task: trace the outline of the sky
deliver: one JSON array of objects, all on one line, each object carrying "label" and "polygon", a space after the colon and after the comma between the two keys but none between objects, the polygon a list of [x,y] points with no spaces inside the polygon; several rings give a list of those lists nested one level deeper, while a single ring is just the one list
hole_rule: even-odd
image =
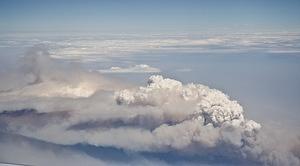
[{"label": "sky", "polygon": [[300,1],[296,0],[254,0],[250,1],[246,0],[228,0],[224,1],[210,0],[167,0],[161,1],[155,0],[151,1],[141,0],[131,0],[127,1],[115,0],[87,0],[83,1],[77,0],[45,0],[41,1],[35,0],[1,0],[0,5],[0,23],[1,31],[41,32],[89,32],[112,33],[122,34],[123,33],[170,33],[206,33],[267,32],[298,31],[300,26]]}]

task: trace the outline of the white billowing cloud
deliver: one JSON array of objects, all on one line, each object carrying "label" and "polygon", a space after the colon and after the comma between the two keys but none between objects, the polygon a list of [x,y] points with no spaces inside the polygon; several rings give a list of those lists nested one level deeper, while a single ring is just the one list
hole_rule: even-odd
[{"label": "white billowing cloud", "polygon": [[[146,86],[134,87],[121,84],[107,78],[97,73],[86,72],[65,64],[58,64],[47,56],[45,52],[38,49],[28,56],[29,60],[25,64],[24,70],[20,71],[25,76],[17,80],[21,83],[9,88],[4,87],[0,94],[0,119],[1,131],[17,134],[61,145],[71,145],[81,143],[104,147],[113,147],[136,152],[175,152],[187,155],[214,156],[237,160],[245,160],[251,162],[268,165],[299,165],[299,158],[293,153],[289,147],[276,145],[282,142],[269,143],[271,138],[266,134],[262,124],[246,118],[242,107],[239,103],[220,91],[200,84],[184,84],[179,81],[156,75],[149,78]],[[67,91],[64,87],[71,87]],[[28,107],[34,109],[28,111]]]},{"label": "white billowing cloud", "polygon": [[[116,100],[119,104],[136,105],[140,105],[147,106],[145,105],[156,106],[165,106],[170,107],[177,102],[179,103],[188,102],[190,104],[195,103],[192,114],[195,114],[195,118],[204,120],[206,124],[211,124],[215,126],[220,126],[224,123],[231,123],[238,126],[246,122],[243,115],[243,110],[241,106],[235,101],[230,101],[228,96],[217,90],[211,89],[205,86],[199,84],[197,85],[194,84],[182,85],[182,83],[178,81],[170,79],[165,79],[161,76],[151,76],[148,81],[148,87],[142,87],[137,90],[129,91],[131,90],[124,90],[116,93]],[[255,128],[260,128],[258,124],[257,124]]]},{"label": "white billowing cloud", "polygon": [[112,67],[109,69],[98,70],[100,71],[98,72],[105,73],[159,73],[160,71],[160,69],[153,67],[150,66],[146,64],[138,64],[140,65],[136,65],[125,68],[121,67]]},{"label": "white billowing cloud", "polygon": [[[192,84],[184,85],[178,81],[170,79],[165,79],[161,76],[150,76],[147,87],[142,87],[136,90],[124,90],[116,93],[115,99],[119,105],[137,106],[147,106],[156,107],[162,111],[164,116],[164,121],[174,123],[171,125],[167,124],[163,124],[154,130],[152,133],[162,147],[166,147],[170,146],[176,149],[183,149],[189,146],[193,143],[199,144],[199,146],[210,147],[215,147],[218,143],[229,141],[230,144],[242,146],[242,140],[252,139],[260,129],[261,125],[253,121],[245,120],[242,107],[235,101],[231,101],[228,96],[217,90],[211,89],[205,86]],[[225,137],[224,133],[229,132],[226,130],[233,130],[238,135],[239,139],[233,139],[229,137]],[[208,137],[203,133],[208,133]]]}]

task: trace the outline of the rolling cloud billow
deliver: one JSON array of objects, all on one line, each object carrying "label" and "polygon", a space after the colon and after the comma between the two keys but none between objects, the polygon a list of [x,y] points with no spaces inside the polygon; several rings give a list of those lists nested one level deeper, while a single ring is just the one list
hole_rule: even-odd
[{"label": "rolling cloud billow", "polygon": [[[1,133],[7,137],[14,137],[18,136],[64,147],[66,146],[85,145],[100,149],[104,147],[108,147],[125,151],[130,154],[138,154],[144,158],[133,162],[132,165],[145,162],[149,165],[168,165],[170,161],[166,161],[162,158],[156,159],[155,154],[172,154],[184,158],[196,158],[212,164],[216,161],[223,160],[229,164],[268,165],[299,165],[299,138],[291,139],[289,145],[274,140],[268,134],[263,125],[247,118],[241,105],[222,92],[200,84],[184,84],[179,81],[158,75],[154,75],[149,78],[145,86],[139,87],[128,85],[102,75],[98,72],[89,72],[77,67],[56,61],[50,58],[44,48],[35,47],[22,60],[22,64],[14,71],[1,73],[0,94],[0,119]],[[16,146],[4,143],[6,139],[0,138],[0,160],[9,162],[14,159],[5,154],[11,150],[16,150]],[[107,161],[100,161],[84,154],[84,162],[90,160],[93,164],[107,165]],[[29,161],[19,159],[15,155],[15,161],[22,161],[29,164],[46,164],[34,158]],[[81,154],[67,151],[63,155],[70,154],[77,160]],[[192,161],[178,161],[178,164],[193,164]],[[31,153],[36,154],[40,153],[36,149]],[[112,164],[125,164],[121,162]],[[60,158],[57,162],[64,161]]]}]

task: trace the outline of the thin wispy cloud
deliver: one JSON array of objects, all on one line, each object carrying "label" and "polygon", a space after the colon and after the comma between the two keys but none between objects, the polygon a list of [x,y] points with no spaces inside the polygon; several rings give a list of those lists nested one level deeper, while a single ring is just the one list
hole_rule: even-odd
[{"label": "thin wispy cloud", "polygon": [[161,72],[160,69],[153,67],[150,66],[146,64],[140,64],[138,65],[130,66],[126,68],[127,67],[114,67],[116,66],[109,68],[111,69],[106,69],[98,70],[99,72],[104,73],[157,73]]}]

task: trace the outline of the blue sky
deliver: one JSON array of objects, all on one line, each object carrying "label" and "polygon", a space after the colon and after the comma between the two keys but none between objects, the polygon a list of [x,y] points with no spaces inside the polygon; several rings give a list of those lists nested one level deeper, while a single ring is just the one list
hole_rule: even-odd
[{"label": "blue sky", "polygon": [[254,0],[250,1],[242,0],[228,0],[224,1],[210,0],[167,0],[161,1],[155,0],[151,1],[141,0],[130,0],[126,1],[116,0],[101,0],[97,1],[91,0],[80,1],[60,0],[43,1],[31,0],[0,0],[0,26],[2,31],[31,31],[35,32],[56,31],[64,31],[71,32],[75,31],[113,33],[199,33],[206,32],[210,33],[245,32],[269,32],[298,31],[300,27],[300,1],[296,0]]}]

